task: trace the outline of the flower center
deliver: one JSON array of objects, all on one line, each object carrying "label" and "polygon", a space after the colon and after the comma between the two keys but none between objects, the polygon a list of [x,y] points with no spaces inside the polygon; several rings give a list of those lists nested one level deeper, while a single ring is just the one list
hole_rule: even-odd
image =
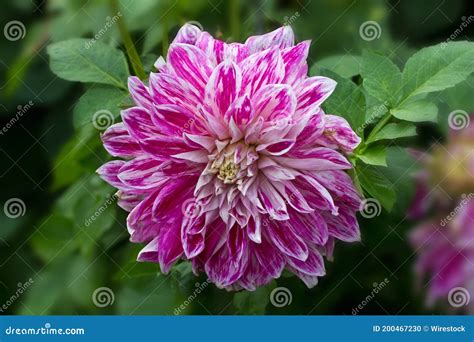
[{"label": "flower center", "polygon": [[217,173],[217,177],[221,180],[226,184],[236,183],[236,178],[237,174],[240,169],[239,165],[234,163],[234,156],[232,155],[224,158],[224,160],[218,166],[219,162],[217,159],[212,166]]}]

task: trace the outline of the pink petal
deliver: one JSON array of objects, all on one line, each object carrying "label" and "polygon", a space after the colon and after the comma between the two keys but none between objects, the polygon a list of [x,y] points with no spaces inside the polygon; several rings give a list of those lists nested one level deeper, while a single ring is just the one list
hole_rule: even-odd
[{"label": "pink petal", "polygon": [[242,81],[242,77],[240,69],[236,64],[230,61],[224,61],[215,68],[206,86],[206,93],[205,102],[210,106],[211,110],[214,115],[223,117],[229,108],[229,107],[234,101],[239,93]]},{"label": "pink petal", "polygon": [[131,160],[125,163],[120,169],[118,176],[119,179],[130,188],[139,189],[152,189],[161,183],[166,180],[161,170],[163,164],[155,159],[142,156]]},{"label": "pink petal", "polygon": [[268,223],[265,227],[272,242],[281,252],[287,255],[295,258],[299,260],[304,261],[308,258],[309,252],[307,245],[304,242],[294,231],[288,224],[282,222],[278,222],[270,220],[269,219]]},{"label": "pink petal", "polygon": [[156,105],[155,108],[154,115],[152,115],[152,120],[161,133],[168,135],[181,136],[185,132],[191,132],[197,130],[196,126],[198,125],[195,115],[186,109],[174,104],[166,104],[164,105]]},{"label": "pink petal", "polygon": [[325,124],[324,135],[319,138],[316,142],[324,146],[335,148],[340,148],[347,152],[352,152],[359,144],[361,140],[359,136],[357,136],[350,126],[348,122],[343,118],[338,116],[330,115],[325,115]]},{"label": "pink petal", "polygon": [[351,164],[346,158],[336,151],[325,147],[320,147],[309,150],[292,150],[291,158],[289,157],[277,157],[276,161],[282,165],[299,170],[323,171],[326,170],[340,170],[353,168]]},{"label": "pink petal", "polygon": [[335,88],[337,83],[333,80],[325,77],[317,76],[306,78],[303,82],[299,83],[295,90],[298,102],[297,111],[304,112],[318,112],[320,105],[331,95]]},{"label": "pink petal", "polygon": [[296,97],[291,87],[287,85],[279,84],[272,84],[261,88],[252,96],[252,103],[256,114],[268,122],[277,122],[277,120],[285,119],[292,116],[296,108]]},{"label": "pink petal", "polygon": [[241,94],[251,96],[258,90],[266,85],[280,83],[284,77],[284,67],[282,58],[278,49],[274,48],[269,50],[264,51],[254,54],[243,60],[240,66],[242,71],[242,89]]},{"label": "pink petal", "polygon": [[245,44],[248,48],[250,53],[252,54],[268,49],[272,47],[276,47],[282,49],[290,47],[294,45],[294,35],[292,30],[290,26],[284,26],[264,35],[252,36],[246,40]]},{"label": "pink petal", "polygon": [[128,77],[128,87],[132,98],[137,106],[143,107],[147,109],[152,109],[153,101],[149,90],[138,77],[134,76]]},{"label": "pink petal", "polygon": [[117,177],[121,167],[125,164],[125,161],[119,160],[114,160],[108,162],[100,167],[96,171],[102,179],[114,187],[120,189],[129,188]]},{"label": "pink petal", "polygon": [[328,227],[329,234],[338,239],[347,242],[353,242],[360,241],[360,232],[358,224],[356,217],[355,212],[348,209],[342,207],[339,211],[339,215],[335,216],[327,213],[324,213]]},{"label": "pink petal", "polygon": [[194,46],[179,43],[177,44],[172,44],[169,50],[167,59],[168,65],[174,72],[177,76],[189,84],[202,96],[204,96],[204,90],[206,83],[207,83],[212,72],[212,67],[206,55],[198,48]]},{"label": "pink petal", "polygon": [[149,138],[155,135],[160,133],[158,129],[152,121],[150,113],[145,109],[141,107],[132,107],[121,112],[123,122],[129,133],[135,140],[139,141],[143,139]]},{"label": "pink petal", "polygon": [[101,138],[105,148],[110,155],[117,157],[121,157],[125,158],[132,157],[139,155],[141,152],[139,145],[130,135],[125,127],[123,123],[118,123],[111,126],[102,134]]},{"label": "pink petal", "polygon": [[311,41],[305,41],[300,43],[293,47],[286,48],[281,52],[282,58],[284,62],[285,68],[285,76],[284,81],[286,84],[290,84],[294,85],[301,80],[307,75],[308,71],[308,66],[306,62],[310,46]]},{"label": "pink petal", "polygon": [[307,260],[303,261],[290,257],[287,258],[288,264],[293,268],[307,275],[312,276],[324,276],[326,272],[325,271],[324,262],[322,257],[320,253],[316,250],[310,249]]},{"label": "pink petal", "polygon": [[286,205],[284,200],[281,196],[271,184],[266,180],[261,180],[258,191],[258,195],[262,206],[264,210],[268,215],[276,220],[287,220],[289,217],[287,211]]}]

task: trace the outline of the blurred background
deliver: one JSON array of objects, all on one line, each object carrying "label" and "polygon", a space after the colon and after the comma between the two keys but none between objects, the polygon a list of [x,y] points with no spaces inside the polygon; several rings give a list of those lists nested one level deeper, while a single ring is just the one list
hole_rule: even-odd
[{"label": "blurred background", "polygon": [[[474,113],[474,77],[435,96],[439,109],[439,124],[421,124],[417,137],[397,145],[399,152],[388,155],[395,167],[386,170],[386,174],[398,191],[396,205],[390,213],[382,211],[379,216],[369,219],[360,217],[362,243],[336,245],[334,261],[326,263],[327,274],[314,289],[308,289],[296,278],[286,276],[255,292],[229,293],[205,282],[205,278],[192,276],[188,263],[181,263],[167,276],[159,274],[159,265],[136,263],[136,256],[141,246],[129,243],[125,225],[126,215],[115,203],[112,189],[95,175],[95,170],[109,158],[100,143],[99,134],[77,110],[77,106],[89,106],[88,99],[81,97],[89,86],[60,79],[50,71],[45,47],[51,43],[77,37],[91,38],[99,34],[101,42],[117,46],[123,46],[117,26],[113,23],[117,4],[147,71],[151,70],[153,63],[166,49],[181,25],[191,20],[212,34],[226,41],[244,41],[248,36],[272,30],[282,25],[291,25],[298,41],[312,39],[309,64],[342,61],[338,71],[344,76],[344,66],[355,61],[347,55],[360,55],[363,49],[376,49],[402,67],[407,58],[422,47],[446,41],[456,32],[455,40],[471,40],[474,36],[474,2],[467,0],[434,1],[418,0],[309,0],[280,1],[274,0],[181,0],[121,0],[117,2],[102,0],[4,0],[0,17],[3,34],[0,38],[0,203],[4,210],[0,211],[0,314],[7,314],[309,314],[434,314],[454,312],[445,296],[427,306],[430,284],[415,267],[418,251],[412,240],[414,228],[430,213],[413,218],[408,214],[415,194],[415,180],[426,168],[426,163],[417,163],[403,148],[410,145],[431,155],[434,145],[449,144],[448,114],[456,110]],[[270,293],[277,286],[291,290],[291,303],[281,308],[269,302]],[[368,41],[359,34],[361,24],[372,20],[380,26],[379,38]],[[444,207],[447,215],[458,199],[452,196]],[[471,181],[469,193],[473,193],[472,172],[457,176]],[[6,32],[13,21],[19,31],[16,35]],[[93,221],[88,219],[98,211],[100,215]],[[120,108],[109,108],[116,116]],[[16,211],[6,212],[7,204]],[[474,268],[474,264],[468,263],[462,267]],[[466,149],[472,152],[474,143]]]}]

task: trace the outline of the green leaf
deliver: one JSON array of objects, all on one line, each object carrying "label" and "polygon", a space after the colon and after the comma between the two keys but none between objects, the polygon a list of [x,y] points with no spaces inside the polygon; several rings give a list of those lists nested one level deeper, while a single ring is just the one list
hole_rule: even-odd
[{"label": "green leaf", "polygon": [[376,167],[378,166],[360,165],[360,162],[357,166],[356,171],[361,185],[364,190],[371,196],[380,202],[380,203],[387,211],[391,210],[394,204],[396,199],[396,194],[392,182],[387,178],[384,175],[386,168]]},{"label": "green leaf", "polygon": [[110,86],[97,86],[89,89],[84,93],[75,106],[73,116],[73,123],[76,130],[83,127],[85,125],[90,125],[93,123],[94,113],[103,112],[104,114],[111,113],[110,121],[115,120],[115,118],[119,117],[120,109],[119,105],[126,99],[128,98],[128,94],[121,90]]},{"label": "green leaf", "polygon": [[112,85],[127,90],[126,82],[129,75],[129,70],[125,56],[122,51],[113,47],[96,41],[92,46],[88,39],[76,38],[48,45],[47,51],[50,56],[50,68],[55,74],[64,79],[71,81],[100,83]]},{"label": "green leaf", "polygon": [[401,96],[402,84],[402,75],[398,67],[388,58],[374,53],[364,52],[362,61],[361,74],[363,78],[363,83],[364,87],[369,94],[383,103],[395,105]]},{"label": "green leaf", "polygon": [[376,147],[371,147],[365,150],[363,154],[357,155],[357,157],[365,163],[371,165],[383,166],[387,166],[386,157],[386,148],[383,146],[374,146]]},{"label": "green leaf", "polygon": [[384,127],[371,138],[367,140],[367,143],[370,143],[381,140],[394,139],[406,137],[415,136],[416,134],[416,127],[412,124],[404,122],[398,123],[392,123],[388,124]]},{"label": "green leaf", "polygon": [[365,98],[361,88],[351,81],[341,77],[337,74],[326,69],[321,69],[321,75],[331,78],[337,82],[336,88],[333,94],[323,103],[323,107],[326,113],[338,115],[346,119],[355,132],[360,131],[360,129],[363,125],[365,120],[365,111],[366,107],[365,102]]},{"label": "green leaf", "polygon": [[317,62],[310,70],[311,75],[316,75],[319,71],[320,68],[328,69],[340,75],[345,78],[349,78],[359,74],[361,66],[361,56],[347,55],[336,55],[334,56],[326,57]]},{"label": "green leaf", "polygon": [[269,302],[271,295],[271,291],[277,286],[273,281],[272,283],[264,287],[257,288],[256,290],[251,292],[247,291],[244,291],[234,294],[233,303],[236,308],[240,314],[246,314],[261,315],[265,313],[265,309]]},{"label": "green leaf", "polygon": [[470,74],[474,72],[474,43],[468,42],[451,42],[447,44],[443,43],[422,49],[411,57],[407,62],[403,72],[404,94],[404,98],[407,99],[417,95],[438,91],[454,86],[467,78]]},{"label": "green leaf", "polygon": [[437,120],[438,109],[436,105],[430,101],[424,100],[420,100],[401,104],[401,106],[393,109],[390,111],[393,116],[399,119],[414,122],[418,122],[429,121],[436,122]]}]

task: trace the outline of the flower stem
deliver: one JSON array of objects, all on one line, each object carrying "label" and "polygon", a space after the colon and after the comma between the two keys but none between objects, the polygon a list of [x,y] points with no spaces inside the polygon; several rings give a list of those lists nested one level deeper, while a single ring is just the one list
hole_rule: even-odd
[{"label": "flower stem", "polygon": [[372,138],[389,122],[392,116],[391,117],[390,109],[388,112],[381,121],[378,122],[378,123],[373,129],[369,135],[366,141],[368,145],[370,143]]},{"label": "flower stem", "polygon": [[[129,32],[127,29],[123,16],[121,16],[117,22],[121,37],[125,46],[127,54],[132,66],[134,72],[136,76],[143,80],[146,79],[146,75],[138,53],[133,42]],[[120,8],[118,0],[110,0],[110,6],[113,13],[120,13]]]},{"label": "flower stem", "polygon": [[232,38],[234,41],[238,41],[240,32],[239,34],[240,29],[239,24],[239,1],[237,0],[231,0],[229,4],[229,13],[231,30],[231,34]]}]

